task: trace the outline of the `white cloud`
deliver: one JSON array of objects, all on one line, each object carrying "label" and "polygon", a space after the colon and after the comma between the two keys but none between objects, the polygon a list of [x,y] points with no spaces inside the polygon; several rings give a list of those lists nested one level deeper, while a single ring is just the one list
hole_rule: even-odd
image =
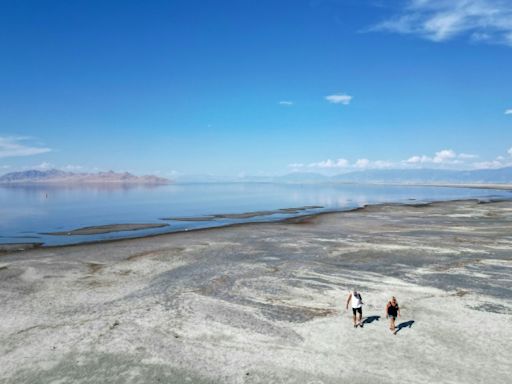
[{"label": "white cloud", "polygon": [[467,159],[473,159],[478,157],[477,155],[462,153],[458,154],[451,149],[444,149],[437,152],[431,157],[424,155],[415,155],[402,162],[403,163],[412,165],[425,164],[451,164],[451,165],[464,163]]},{"label": "white cloud", "polygon": [[43,147],[27,144],[26,142],[30,140],[30,138],[24,137],[0,137],[0,158],[30,156],[49,152],[52,150],[49,148]]},{"label": "white cloud", "polygon": [[501,155],[497,156],[494,160],[478,162],[473,163],[473,167],[479,169],[489,169],[489,168],[493,169],[512,166],[512,147],[507,150],[508,157]]},{"label": "white cloud", "polygon": [[377,160],[373,161],[366,158],[361,158],[351,162],[343,158],[335,160],[329,159],[308,164],[300,163],[289,164],[288,167],[294,170],[302,170],[306,169],[310,170],[329,171],[333,171],[342,169],[347,171],[354,170],[381,169],[406,169],[428,167],[438,169],[447,169],[498,168],[512,165],[512,146],[507,152],[510,157],[498,156],[494,160],[477,162],[473,161],[480,157],[474,154],[464,153],[458,153],[452,149],[443,149],[434,153],[432,156],[422,155],[414,155],[405,160],[399,161],[395,161]]},{"label": "white cloud", "polygon": [[509,115],[512,114],[512,108],[505,110],[505,115]]},{"label": "white cloud", "polygon": [[338,104],[349,105],[353,97],[349,95],[345,94],[332,94],[334,95],[329,95],[324,98],[329,102],[334,104]]},{"label": "white cloud", "polygon": [[405,160],[405,163],[412,164],[418,164],[422,163],[431,162],[432,160],[432,159],[424,155],[420,156],[416,155],[412,156],[409,159]]},{"label": "white cloud", "polygon": [[453,161],[457,156],[455,152],[453,150],[449,149],[445,149],[438,152],[437,151],[433,159],[434,164],[435,163],[441,163]]},{"label": "white cloud", "polygon": [[355,163],[355,167],[358,168],[367,168],[370,163],[370,161],[368,159],[364,158],[362,159],[358,159]]},{"label": "white cloud", "polygon": [[329,159],[317,162],[307,164],[301,163],[293,163],[288,165],[288,167],[296,170],[300,169],[325,170],[348,169],[378,169],[389,168],[393,167],[394,163],[387,161],[380,160],[372,161],[368,160],[370,159],[362,158],[357,160],[353,163],[350,163],[347,159],[339,158],[340,159],[333,160]]},{"label": "white cloud", "polygon": [[405,34],[417,35],[426,39],[437,42],[445,41],[455,37],[464,35],[474,42],[498,43],[512,46],[512,3],[508,0],[409,0],[399,14],[372,27],[369,31],[386,31]]},{"label": "white cloud", "polygon": [[349,164],[348,160],[341,158],[340,159],[334,160],[335,161],[329,159],[327,160],[314,163],[311,163],[307,166],[310,168],[333,169],[334,168],[346,168]]},{"label": "white cloud", "polygon": [[358,159],[353,165],[354,168],[361,169],[378,169],[391,168],[397,165],[394,163],[389,161],[381,160],[372,161],[368,159],[364,158],[360,159]]},{"label": "white cloud", "polygon": [[293,101],[285,100],[281,100],[283,101],[279,101],[279,105],[287,106],[291,106],[295,103]]},{"label": "white cloud", "polygon": [[472,159],[477,158],[480,156],[472,154],[461,153],[457,156],[461,159]]}]

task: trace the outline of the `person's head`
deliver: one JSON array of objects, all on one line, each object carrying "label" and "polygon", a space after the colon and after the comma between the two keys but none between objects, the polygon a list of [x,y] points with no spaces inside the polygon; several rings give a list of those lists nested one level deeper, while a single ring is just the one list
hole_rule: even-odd
[{"label": "person's head", "polygon": [[392,295],[391,302],[396,303],[396,298],[397,297],[393,296]]}]

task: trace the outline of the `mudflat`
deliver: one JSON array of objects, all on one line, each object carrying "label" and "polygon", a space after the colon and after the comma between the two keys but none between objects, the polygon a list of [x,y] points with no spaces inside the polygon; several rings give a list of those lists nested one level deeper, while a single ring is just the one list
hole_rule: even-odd
[{"label": "mudflat", "polygon": [[[277,223],[258,223],[94,244],[32,249],[21,252],[6,250],[0,255],[0,383],[38,383],[61,382],[86,383],[370,383],[509,383],[512,369],[512,201],[491,202],[459,201],[414,206],[378,205],[352,212],[312,215]],[[352,328],[350,311],[345,311],[345,301],[350,288],[357,288],[363,295],[365,328]],[[383,308],[392,294],[397,297],[402,313],[398,334],[390,333]]]}]

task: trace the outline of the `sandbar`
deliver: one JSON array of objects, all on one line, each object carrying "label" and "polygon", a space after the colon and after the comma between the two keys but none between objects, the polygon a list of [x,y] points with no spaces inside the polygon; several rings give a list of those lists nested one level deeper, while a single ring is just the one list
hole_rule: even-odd
[{"label": "sandbar", "polygon": [[147,224],[113,224],[97,226],[92,226],[75,229],[67,231],[61,231],[42,233],[45,235],[63,236],[72,235],[91,235],[125,231],[134,231],[138,230],[159,228],[168,226],[168,224]]}]

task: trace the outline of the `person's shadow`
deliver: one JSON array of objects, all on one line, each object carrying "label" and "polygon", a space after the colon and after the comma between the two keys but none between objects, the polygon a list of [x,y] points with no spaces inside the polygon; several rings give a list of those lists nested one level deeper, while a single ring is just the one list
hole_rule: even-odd
[{"label": "person's shadow", "polygon": [[405,328],[412,328],[412,325],[416,322],[413,320],[408,320],[410,321],[403,322],[397,325],[395,332],[395,335],[401,330]]},{"label": "person's shadow", "polygon": [[365,318],[362,323],[365,325],[366,324],[370,324],[374,322],[375,321],[379,321],[379,320],[381,316],[369,316]]}]

